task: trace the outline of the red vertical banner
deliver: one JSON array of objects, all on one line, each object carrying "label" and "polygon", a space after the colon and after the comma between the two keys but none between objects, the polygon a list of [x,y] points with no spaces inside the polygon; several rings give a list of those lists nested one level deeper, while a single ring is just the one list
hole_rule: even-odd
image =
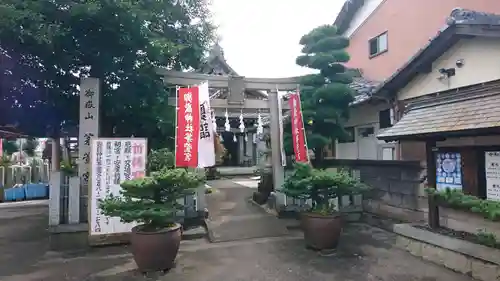
[{"label": "red vertical banner", "polygon": [[4,156],[3,155],[3,140],[4,139],[0,138],[0,157]]},{"label": "red vertical banner", "polygon": [[295,157],[296,162],[308,163],[308,153],[306,143],[304,126],[299,93],[298,92],[290,95],[289,98],[289,103],[291,114],[292,135],[293,145]]},{"label": "red vertical banner", "polygon": [[191,88],[179,88],[178,93],[177,101],[176,148],[175,152],[176,158],[175,166],[179,167],[197,167],[198,159],[198,146],[200,131],[200,115],[199,92],[199,87],[193,87]]}]

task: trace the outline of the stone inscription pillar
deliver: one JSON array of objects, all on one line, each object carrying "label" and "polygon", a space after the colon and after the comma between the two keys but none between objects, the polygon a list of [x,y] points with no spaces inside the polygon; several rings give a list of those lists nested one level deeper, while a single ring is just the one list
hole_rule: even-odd
[{"label": "stone inscription pillar", "polygon": [[81,80],[80,91],[80,114],[78,144],[79,149],[78,168],[78,173],[80,180],[80,189],[76,192],[72,193],[69,199],[69,209],[71,214],[70,223],[77,223],[81,221],[86,221],[88,204],[88,197],[90,178],[90,167],[91,139],[99,136],[99,117],[100,95],[100,79],[88,77]]}]

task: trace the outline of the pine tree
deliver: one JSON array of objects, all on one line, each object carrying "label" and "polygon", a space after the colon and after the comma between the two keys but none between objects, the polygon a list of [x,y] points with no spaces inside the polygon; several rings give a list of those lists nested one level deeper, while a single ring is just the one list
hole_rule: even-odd
[{"label": "pine tree", "polygon": [[353,100],[353,92],[349,85],[352,81],[352,77],[343,64],[349,61],[350,55],[344,50],[349,44],[349,40],[338,34],[337,28],[332,25],[324,25],[314,29],[300,39],[299,43],[303,46],[301,55],[296,58],[296,63],[301,66],[317,70],[317,73],[304,76],[300,82],[303,115],[309,148],[314,150],[316,160],[321,161],[323,157],[323,151],[326,145],[337,139],[345,137],[345,132],[342,125],[349,117],[349,105]]}]

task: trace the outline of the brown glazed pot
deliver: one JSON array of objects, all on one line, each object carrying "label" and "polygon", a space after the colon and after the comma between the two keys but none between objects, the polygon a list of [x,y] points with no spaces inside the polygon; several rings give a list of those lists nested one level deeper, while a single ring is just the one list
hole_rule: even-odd
[{"label": "brown glazed pot", "polygon": [[146,272],[161,271],[171,269],[174,265],[175,260],[178,252],[181,240],[181,224],[176,224],[175,226],[154,232],[147,232],[141,231],[142,225],[137,226],[132,229],[131,236],[131,242],[132,254],[140,272]]},{"label": "brown glazed pot", "polygon": [[340,214],[327,215],[323,215],[312,213],[302,213],[301,218],[301,224],[304,234],[306,245],[311,248],[318,250],[333,249],[337,247],[342,229],[342,219]]}]

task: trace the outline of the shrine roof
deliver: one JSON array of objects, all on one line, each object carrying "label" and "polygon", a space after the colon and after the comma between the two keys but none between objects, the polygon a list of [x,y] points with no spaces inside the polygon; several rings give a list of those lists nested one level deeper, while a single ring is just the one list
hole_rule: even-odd
[{"label": "shrine roof", "polygon": [[[224,56],[224,52],[222,47],[217,42],[212,48],[208,56],[197,71],[198,72],[207,74],[218,75],[227,75],[240,76],[227,62]],[[261,98],[267,98],[268,94],[262,91],[251,90],[253,91],[247,90],[246,92],[251,94],[256,97]]]}]

